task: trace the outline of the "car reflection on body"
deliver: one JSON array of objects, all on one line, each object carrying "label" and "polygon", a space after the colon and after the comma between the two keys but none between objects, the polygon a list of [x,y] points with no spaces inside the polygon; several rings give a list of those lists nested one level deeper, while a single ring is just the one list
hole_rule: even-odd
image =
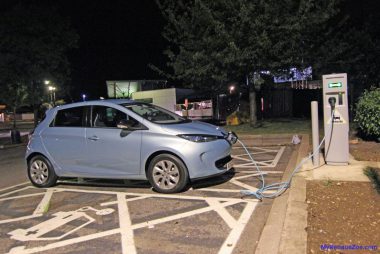
[{"label": "car reflection on body", "polygon": [[48,110],[44,119],[35,129],[27,147],[26,157],[29,178],[36,187],[49,187],[54,185],[60,177],[123,179],[148,180],[155,190],[162,193],[175,193],[183,190],[191,180],[209,177],[227,172],[226,164],[232,159],[230,155],[232,143],[236,141],[236,136],[230,133],[226,133],[223,129],[206,123],[188,120],[169,111],[151,104],[141,103],[130,100],[100,100],[69,104]]}]

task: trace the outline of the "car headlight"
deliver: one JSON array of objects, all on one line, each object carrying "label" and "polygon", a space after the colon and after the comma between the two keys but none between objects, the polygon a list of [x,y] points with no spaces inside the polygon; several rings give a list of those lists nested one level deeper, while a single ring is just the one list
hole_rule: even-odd
[{"label": "car headlight", "polygon": [[193,142],[198,142],[196,143],[204,142],[208,142],[216,140],[224,137],[220,137],[212,135],[194,134],[179,134],[177,136]]}]

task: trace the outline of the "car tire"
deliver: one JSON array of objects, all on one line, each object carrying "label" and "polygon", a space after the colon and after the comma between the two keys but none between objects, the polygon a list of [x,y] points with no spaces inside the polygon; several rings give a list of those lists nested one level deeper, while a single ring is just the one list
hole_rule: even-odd
[{"label": "car tire", "polygon": [[49,160],[45,157],[40,155],[36,155],[29,160],[28,165],[28,176],[33,185],[37,187],[50,187],[56,184],[58,177],[55,172],[52,165]]},{"label": "car tire", "polygon": [[186,167],[182,161],[177,157],[173,155],[169,154],[160,154],[153,158],[149,164],[147,172],[147,177],[149,181],[152,186],[157,192],[164,193],[176,193],[182,191],[187,185],[189,181],[189,176],[188,171]]}]

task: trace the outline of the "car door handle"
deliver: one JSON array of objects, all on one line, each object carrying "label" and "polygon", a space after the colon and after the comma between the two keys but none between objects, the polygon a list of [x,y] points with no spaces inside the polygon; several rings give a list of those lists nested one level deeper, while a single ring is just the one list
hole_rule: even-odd
[{"label": "car door handle", "polygon": [[96,141],[100,139],[96,136],[92,136],[92,137],[87,138],[90,140]]}]

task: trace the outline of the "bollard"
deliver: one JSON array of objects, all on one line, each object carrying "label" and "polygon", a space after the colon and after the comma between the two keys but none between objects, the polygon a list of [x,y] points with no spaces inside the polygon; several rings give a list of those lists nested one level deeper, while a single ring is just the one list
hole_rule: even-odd
[{"label": "bollard", "polygon": [[311,107],[312,133],[313,154],[313,165],[316,167],[320,165],[319,148],[318,150],[319,142],[319,131],[318,112],[318,102],[316,101],[312,101],[311,103]]},{"label": "bollard", "polygon": [[15,129],[14,129],[10,131],[11,137],[11,143],[13,144],[17,144],[21,143],[21,140],[20,131],[19,131]]}]

